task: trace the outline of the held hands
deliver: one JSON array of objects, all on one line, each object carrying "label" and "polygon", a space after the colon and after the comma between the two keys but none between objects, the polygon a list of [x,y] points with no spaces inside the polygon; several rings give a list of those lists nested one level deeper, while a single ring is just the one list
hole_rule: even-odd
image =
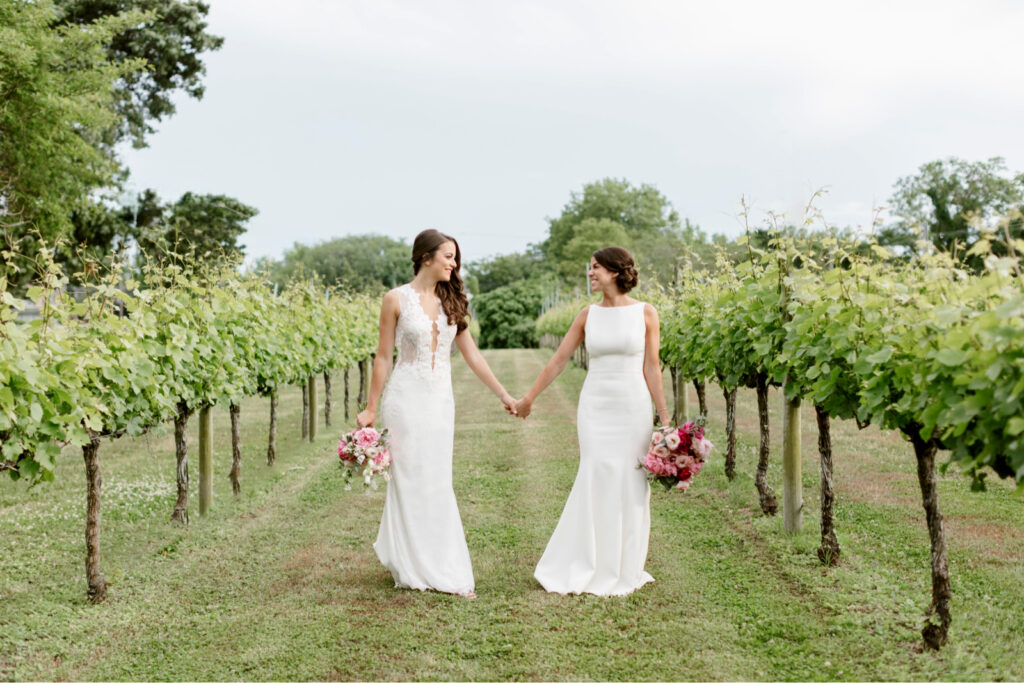
[{"label": "held hands", "polygon": [[515,402],[516,414],[520,417],[524,419],[530,415],[532,406],[532,402],[528,401],[525,397]]},{"label": "held hands", "polygon": [[517,401],[510,394],[505,393],[501,398],[504,408],[511,416],[515,417],[526,418],[530,413],[531,403],[523,399]]},{"label": "held hands", "polygon": [[501,398],[502,403],[505,409],[510,415],[515,416],[519,416],[516,409],[516,402],[514,398],[506,392]]}]

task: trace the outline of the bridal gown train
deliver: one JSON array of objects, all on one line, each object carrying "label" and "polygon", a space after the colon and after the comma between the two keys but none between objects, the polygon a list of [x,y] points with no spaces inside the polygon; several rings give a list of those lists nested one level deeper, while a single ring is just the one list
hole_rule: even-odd
[{"label": "bridal gown train", "polygon": [[423,310],[418,293],[408,284],[398,287],[400,310],[396,331],[397,361],[382,397],[382,426],[389,430],[392,465],[379,532],[374,548],[380,560],[391,572],[397,587],[467,594],[475,590],[472,567],[452,483],[452,461],[454,434],[454,402],[450,370],[450,349],[457,331],[455,325],[449,325],[442,307],[438,316],[436,352],[431,352],[434,323]]},{"label": "bridal gown train", "polygon": [[644,570],[650,527],[649,499],[651,493],[644,472],[636,467],[648,449],[652,432],[652,404],[643,374],[645,343],[644,303],[616,307],[590,306],[585,326],[585,336],[590,365],[580,395],[577,417],[580,458],[578,473],[558,524],[533,575],[548,592],[624,595],[655,579]]}]

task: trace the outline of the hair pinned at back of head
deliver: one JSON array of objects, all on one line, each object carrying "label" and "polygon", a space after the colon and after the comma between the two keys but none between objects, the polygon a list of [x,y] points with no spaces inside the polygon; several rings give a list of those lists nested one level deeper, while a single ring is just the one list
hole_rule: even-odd
[{"label": "hair pinned at back of head", "polygon": [[609,246],[596,251],[591,255],[600,265],[611,272],[616,273],[616,284],[622,293],[627,293],[638,284],[638,276],[633,258],[629,251],[621,247]]}]

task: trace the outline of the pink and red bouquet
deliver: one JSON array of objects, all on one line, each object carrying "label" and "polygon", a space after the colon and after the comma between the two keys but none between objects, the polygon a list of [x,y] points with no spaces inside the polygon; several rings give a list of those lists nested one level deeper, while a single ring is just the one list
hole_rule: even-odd
[{"label": "pink and red bouquet", "polygon": [[344,434],[338,444],[338,455],[346,480],[346,490],[351,489],[351,479],[357,475],[361,476],[365,485],[376,489],[378,473],[386,482],[390,480],[388,469],[391,463],[391,457],[388,447],[387,430],[379,431],[371,427],[361,427]]},{"label": "pink and red bouquet", "polygon": [[704,436],[704,420],[701,416],[696,422],[689,422],[678,428],[672,427],[663,427],[653,433],[649,451],[638,467],[645,470],[649,480],[659,482],[667,489],[687,490],[692,479],[702,468],[706,458],[712,449],[712,443]]}]

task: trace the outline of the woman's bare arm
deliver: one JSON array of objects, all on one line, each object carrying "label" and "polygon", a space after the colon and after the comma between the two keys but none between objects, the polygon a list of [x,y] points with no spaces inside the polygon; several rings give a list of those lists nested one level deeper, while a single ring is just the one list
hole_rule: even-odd
[{"label": "woman's bare arm", "polygon": [[468,329],[464,328],[455,338],[456,344],[467,364],[481,381],[501,400],[505,407],[511,414],[515,415],[515,401],[495,376],[477,346]]},{"label": "woman's bare arm", "polygon": [[658,314],[655,308],[649,304],[644,304],[645,329],[645,353],[643,369],[645,381],[654,404],[662,426],[668,426],[670,418],[666,405],[660,361],[660,323]]},{"label": "woman's bare arm", "polygon": [[577,315],[556,351],[525,396],[516,403],[518,416],[525,418],[530,414],[532,404],[539,394],[562,372],[578,346],[584,341],[584,329],[589,310],[588,306]]},{"label": "woman's bare arm", "polygon": [[379,339],[377,352],[374,360],[367,405],[365,409],[358,414],[356,420],[358,426],[372,426],[375,421],[378,404],[388,375],[391,369],[397,322],[400,310],[398,295],[397,291],[393,290],[384,295],[382,302],[379,324]]}]

